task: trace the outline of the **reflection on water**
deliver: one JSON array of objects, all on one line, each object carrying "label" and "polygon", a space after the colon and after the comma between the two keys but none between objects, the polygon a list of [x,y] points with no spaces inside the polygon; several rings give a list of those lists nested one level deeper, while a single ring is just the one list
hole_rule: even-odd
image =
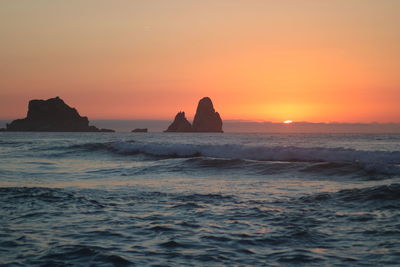
[{"label": "reflection on water", "polygon": [[[13,187],[0,189],[2,238],[0,255],[5,263],[40,264],[76,264],[80,263],[103,264],[153,264],[167,262],[174,264],[205,264],[210,263],[256,265],[268,263],[277,264],[288,262],[295,264],[345,264],[351,262],[367,263],[371,260],[395,265],[398,261],[398,254],[394,253],[399,244],[398,218],[400,185],[370,187],[365,189],[342,190],[329,193],[318,193],[292,197],[274,192],[257,184],[228,181],[210,181],[214,189],[206,193],[201,189],[202,185],[194,182],[189,190],[188,185],[173,186],[184,179],[174,179],[157,184],[141,182],[123,186],[114,184],[108,189],[80,188]],[[166,191],[153,190],[166,185]]]},{"label": "reflection on water", "polygon": [[[400,227],[399,222],[400,190],[398,166],[394,163],[399,159],[398,136],[380,136],[379,141],[383,148],[376,152],[375,136],[367,135],[207,135],[170,135],[152,134],[146,135],[108,134],[19,133],[14,135],[0,133],[0,263],[7,265],[39,266],[87,265],[100,266],[121,265],[244,266],[279,266],[368,265],[373,266],[390,265],[397,266],[400,261]],[[280,147],[285,142],[291,146],[285,150]],[[255,155],[269,157],[264,160],[255,159]],[[314,153],[321,159],[314,162]],[[317,149],[322,145],[329,150]],[[275,158],[274,150],[281,153]]]}]

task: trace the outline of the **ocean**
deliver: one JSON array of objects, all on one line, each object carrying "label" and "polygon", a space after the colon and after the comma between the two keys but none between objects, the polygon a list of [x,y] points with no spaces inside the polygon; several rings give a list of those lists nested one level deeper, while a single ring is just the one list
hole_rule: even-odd
[{"label": "ocean", "polygon": [[54,133],[0,132],[0,264],[6,266],[256,266],[399,266],[400,258],[400,134],[256,134],[100,133]]}]

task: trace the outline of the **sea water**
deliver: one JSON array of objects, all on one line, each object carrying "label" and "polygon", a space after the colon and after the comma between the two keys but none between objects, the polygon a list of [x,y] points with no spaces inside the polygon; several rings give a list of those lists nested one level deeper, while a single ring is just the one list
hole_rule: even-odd
[{"label": "sea water", "polygon": [[200,134],[135,133],[23,133],[1,132],[0,137],[0,264],[15,266],[36,265],[59,266],[123,266],[127,265],[162,266],[249,266],[319,266],[323,265],[352,266],[364,266],[399,265],[400,259],[400,135],[346,134]]}]

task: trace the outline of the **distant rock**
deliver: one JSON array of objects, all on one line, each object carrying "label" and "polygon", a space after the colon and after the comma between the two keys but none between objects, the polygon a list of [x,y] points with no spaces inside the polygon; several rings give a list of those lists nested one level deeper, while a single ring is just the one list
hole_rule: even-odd
[{"label": "distant rock", "polygon": [[6,129],[4,128],[0,128],[0,131],[6,131]]},{"label": "distant rock", "polygon": [[115,130],[103,128],[99,129],[99,132],[115,132]]},{"label": "distant rock", "polygon": [[222,127],[222,120],[218,112],[215,111],[211,100],[209,97],[204,97],[199,101],[197,109],[193,123],[193,127],[190,123],[186,118],[184,112],[180,112],[176,115],[175,119],[165,132],[223,132]]},{"label": "distant rock", "polygon": [[193,125],[193,132],[223,132],[222,127],[222,120],[218,112],[215,111],[212,101],[209,97],[204,97],[199,101],[196,113],[194,118]]},{"label": "distant rock", "polygon": [[148,129],[146,128],[137,128],[131,131],[133,133],[147,133],[148,131]]},{"label": "distant rock", "polygon": [[192,132],[192,127],[190,123],[186,118],[185,116],[185,112],[179,112],[175,117],[174,121],[172,123],[168,128],[168,129],[163,132]]},{"label": "distant rock", "polygon": [[89,126],[89,121],[87,117],[80,116],[77,110],[68,106],[60,97],[56,97],[45,100],[33,100],[29,101],[27,117],[23,119],[17,119],[8,124],[6,130],[9,131],[38,131],[61,132],[113,132],[113,130],[107,129],[99,129],[94,126]]}]

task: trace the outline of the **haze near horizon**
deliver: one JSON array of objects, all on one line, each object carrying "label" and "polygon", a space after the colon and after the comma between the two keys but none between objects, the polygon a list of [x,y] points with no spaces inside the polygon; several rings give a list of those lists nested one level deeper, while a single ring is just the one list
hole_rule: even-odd
[{"label": "haze near horizon", "polygon": [[27,104],[30,99],[47,99],[58,95],[91,119],[170,119],[180,110],[184,110],[189,118],[193,117],[198,99],[204,96],[210,96],[223,119],[282,122],[286,120],[317,122],[400,122],[400,77],[398,73],[400,66],[400,32],[397,27],[400,2],[394,0],[376,1],[287,1],[132,1],[5,1],[0,4],[0,30],[2,46],[0,53],[0,119],[12,119],[25,117]]}]

